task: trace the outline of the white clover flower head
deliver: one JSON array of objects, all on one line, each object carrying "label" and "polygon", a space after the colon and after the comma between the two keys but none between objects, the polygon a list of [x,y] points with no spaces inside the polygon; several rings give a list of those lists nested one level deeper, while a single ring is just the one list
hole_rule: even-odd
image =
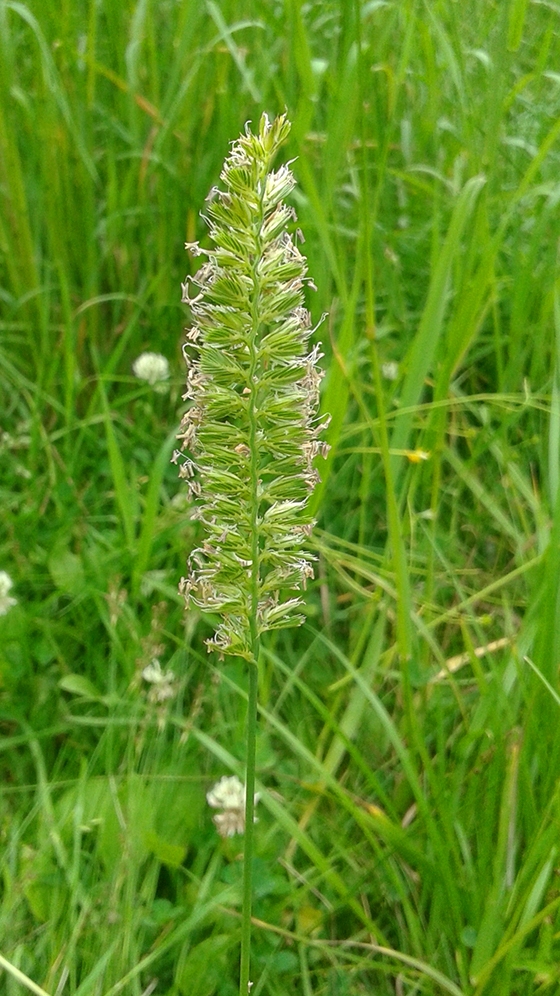
[{"label": "white clover flower head", "polygon": [[204,264],[182,284],[182,299],[190,308],[193,323],[183,349],[188,371],[185,399],[191,403],[182,421],[173,458],[195,507],[192,517],[201,523],[205,537],[189,557],[187,574],[179,586],[187,605],[222,617],[214,636],[206,642],[208,649],[254,661],[255,640],[265,631],[303,623],[301,592],[313,574],[312,555],[301,556],[314,521],[308,508],[309,496],[319,477],[312,460],[327,455],[328,447],[317,438],[329,421],[318,417],[321,345],[309,346],[314,330],[304,297],[305,287],[315,287],[307,275],[307,263],[290,231],[296,219],[295,210],[284,202],[296,183],[287,163],[272,171],[272,160],[291,128],[284,114],[272,122],[263,114],[257,134],[247,130],[233,145],[220,175],[225,189],[213,188],[205,206],[211,249],[193,243],[186,246],[194,256],[205,256]]},{"label": "white clover flower head", "polygon": [[10,590],[13,586],[13,582],[9,574],[5,570],[0,570],[0,615],[6,615],[17,603],[18,600],[8,594]]},{"label": "white clover flower head", "polygon": [[152,352],[143,352],[132,364],[133,373],[138,379],[146,381],[157,390],[161,391],[166,389],[165,381],[167,381],[170,375],[169,365],[168,361],[163,355]]},{"label": "white clover flower head", "polygon": [[229,809],[220,813],[216,813],[213,817],[213,821],[221,837],[231,837],[237,834],[243,834],[245,830],[245,815],[244,810],[238,809]]},{"label": "white clover flower head", "polygon": [[142,678],[152,686],[149,691],[148,698],[152,703],[162,703],[174,697],[176,693],[174,672],[170,670],[163,672],[159,661],[155,658],[142,670]]},{"label": "white clover flower head", "polygon": [[393,361],[388,361],[383,363],[381,368],[383,377],[387,380],[392,381],[397,380],[399,372],[399,367],[397,362]]},{"label": "white clover flower head", "polygon": [[207,801],[210,806],[214,808],[235,809],[243,808],[245,803],[245,788],[237,776],[223,776],[213,787],[207,794]]},{"label": "white clover flower head", "polygon": [[[246,788],[237,776],[223,776],[206,795],[207,801],[212,808],[223,809],[225,812],[214,814],[213,821],[220,835],[224,837],[230,837],[236,834],[242,834],[245,829],[245,812]],[[260,793],[254,793],[255,806],[260,798]]]}]

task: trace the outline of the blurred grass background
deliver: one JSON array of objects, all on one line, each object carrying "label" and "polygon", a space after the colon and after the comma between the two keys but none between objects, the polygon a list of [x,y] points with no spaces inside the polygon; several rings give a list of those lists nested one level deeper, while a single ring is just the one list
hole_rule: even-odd
[{"label": "blurred grass background", "polygon": [[[318,576],[308,598],[308,625],[269,641],[261,686],[254,996],[262,994],[530,996],[558,990],[560,957],[558,667],[560,660],[559,275],[560,5],[554,0],[325,0],[317,4],[294,0],[44,0],[0,2],[0,500],[0,568],[11,575],[18,604],[0,618],[0,953],[52,996],[230,996],[236,992],[240,896],[240,839],[219,840],[205,802],[206,789],[223,773],[243,773],[245,671],[235,661],[219,666],[203,651],[208,622],[185,614],[175,588],[196,535],[170,456],[182,408],[182,329],[188,321],[179,290],[189,263],[182,243],[205,235],[200,212],[229,146],[247,121],[287,110],[293,126],[287,150],[299,183],[294,199],[317,292],[309,300],[325,350],[324,410],[332,412],[331,454],[316,496]],[[132,363],[145,349],[162,353],[172,366],[168,390],[160,394],[133,376]],[[163,706],[147,698],[140,671],[155,657],[175,672],[177,696]],[[0,990],[20,996],[23,984],[6,973]]]}]

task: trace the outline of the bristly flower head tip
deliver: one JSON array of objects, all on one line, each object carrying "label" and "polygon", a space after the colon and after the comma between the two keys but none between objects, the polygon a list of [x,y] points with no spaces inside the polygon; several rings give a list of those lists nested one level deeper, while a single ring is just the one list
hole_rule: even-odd
[{"label": "bristly flower head tip", "polygon": [[194,256],[204,256],[204,263],[183,283],[183,301],[189,305],[193,319],[184,349],[188,372],[185,399],[191,403],[182,421],[174,461],[181,459],[180,473],[195,504],[193,517],[200,521],[204,535],[199,546],[190,553],[188,573],[179,586],[187,605],[222,616],[214,637],[207,641],[208,649],[252,659],[255,640],[264,631],[303,622],[301,591],[313,574],[310,556],[301,553],[313,523],[308,507],[309,496],[319,477],[313,463],[316,454],[326,455],[328,446],[317,438],[328,422],[317,417],[322,370],[318,366],[321,345],[308,346],[314,330],[304,303],[304,288],[310,285],[306,261],[290,232],[296,220],[295,210],[284,202],[296,184],[288,163],[272,170],[273,159],[291,129],[285,114],[272,121],[263,114],[256,135],[249,128],[233,143],[221,173],[223,188],[214,188],[205,206],[211,248],[194,243],[186,246]]}]

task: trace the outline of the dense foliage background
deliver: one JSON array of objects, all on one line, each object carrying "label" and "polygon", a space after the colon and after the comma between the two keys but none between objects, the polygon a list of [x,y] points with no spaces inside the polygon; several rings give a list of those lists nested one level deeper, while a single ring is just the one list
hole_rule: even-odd
[{"label": "dense foliage background", "polygon": [[[294,199],[317,292],[308,298],[325,352],[324,410],[331,412],[331,454],[316,496],[318,575],[308,592],[307,625],[269,640],[260,681],[259,808],[253,996],[264,994],[519,996],[557,991],[560,978],[559,800],[560,526],[560,287],[558,273],[560,130],[560,4],[555,0],[101,0],[0,0],[0,449],[0,569],[9,573],[17,603],[0,616],[0,953],[52,996],[229,996],[237,991],[241,838],[219,839],[204,794],[221,774],[243,773],[245,671],[238,661],[219,663],[204,652],[209,621],[184,612],[176,586],[196,537],[184,491],[169,460],[183,407],[181,280],[191,265],[182,244],[206,233],[199,214],[227,151],[247,121],[286,110],[294,126],[286,153],[300,182]],[[164,392],[133,377],[132,363],[146,349],[166,356],[172,373]],[[175,674],[175,698],[158,703],[141,673],[154,658]],[[11,973],[0,984],[8,996],[25,991]]]}]

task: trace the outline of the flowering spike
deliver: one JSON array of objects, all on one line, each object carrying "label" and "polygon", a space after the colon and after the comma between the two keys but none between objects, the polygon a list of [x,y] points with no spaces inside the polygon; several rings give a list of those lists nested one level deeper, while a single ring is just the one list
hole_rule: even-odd
[{"label": "flowering spike", "polygon": [[287,163],[272,171],[272,160],[291,128],[285,114],[271,121],[263,114],[257,135],[247,130],[234,144],[220,174],[224,189],[213,188],[205,205],[212,249],[201,249],[197,242],[187,246],[193,255],[206,257],[200,269],[183,283],[183,300],[190,308],[194,319],[183,350],[187,365],[186,399],[191,402],[180,427],[181,453],[175,450],[174,461],[184,454],[180,472],[196,505],[194,515],[203,524],[204,540],[190,555],[188,576],[179,585],[187,604],[222,616],[214,636],[206,642],[209,649],[254,661],[255,642],[264,631],[302,622],[300,592],[313,574],[310,556],[301,552],[313,524],[308,508],[308,497],[319,477],[312,461],[317,454],[326,455],[328,447],[317,438],[327,423],[316,418],[322,372],[318,367],[321,346],[308,347],[313,330],[304,302],[304,286],[309,283],[306,261],[287,228],[297,219],[294,210],[283,202],[296,183]]}]

